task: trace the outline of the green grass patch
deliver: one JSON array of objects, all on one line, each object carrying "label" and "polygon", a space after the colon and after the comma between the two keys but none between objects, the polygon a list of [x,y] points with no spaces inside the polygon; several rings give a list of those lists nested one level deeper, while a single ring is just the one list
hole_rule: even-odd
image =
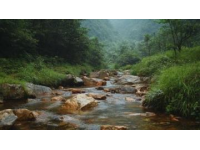
[{"label": "green grass patch", "polygon": [[82,65],[71,65],[66,63],[58,58],[54,58],[34,57],[28,57],[30,58],[22,59],[10,59],[0,58],[0,84],[4,83],[21,84],[25,83],[26,82],[30,82],[36,84],[44,85],[49,86],[56,86],[60,85],[65,78],[66,74],[70,74],[78,76],[82,73],[87,73],[91,72],[93,68],[86,64]]},{"label": "green grass patch", "polygon": [[199,88],[200,82],[200,62],[196,63],[192,63],[186,64],[179,66],[174,66],[167,69],[163,70],[158,78],[157,82],[151,85],[151,89],[147,95],[143,105],[154,108],[156,110],[161,110],[170,113],[178,114],[182,116],[189,117],[199,117],[200,115],[200,86]]}]

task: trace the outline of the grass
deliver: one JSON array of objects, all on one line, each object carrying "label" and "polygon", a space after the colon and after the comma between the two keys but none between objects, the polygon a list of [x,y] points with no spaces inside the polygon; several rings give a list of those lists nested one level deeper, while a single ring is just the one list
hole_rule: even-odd
[{"label": "grass", "polygon": [[139,76],[152,76],[159,72],[160,70],[168,67],[172,65],[173,64],[172,55],[171,57],[172,51],[168,51],[170,52],[163,54],[159,54],[144,58],[143,58],[141,62],[137,64],[132,67],[132,74],[135,74]]},{"label": "grass", "polygon": [[27,58],[25,59],[9,59],[1,58],[0,61],[0,84],[6,83],[17,84],[23,84],[27,82],[31,82],[31,83],[49,86],[56,86],[60,85],[65,78],[67,73],[68,74],[72,74],[78,76],[81,72],[87,73],[91,71],[92,69],[93,68],[85,64],[84,66],[76,65],[72,66],[72,65],[65,63],[61,60],[62,61],[57,60],[59,59],[38,57],[32,58],[32,57],[27,60]]},{"label": "grass", "polygon": [[144,101],[143,105],[147,107],[152,108],[155,110],[162,111],[169,113],[177,114],[186,117],[190,117],[200,119],[200,87],[199,88],[200,82],[200,47],[195,47],[193,48],[185,48],[179,53],[177,57],[174,57],[173,51],[167,51],[167,53],[154,55],[149,57],[143,58],[141,62],[137,64],[132,67],[132,73],[142,76],[150,76],[155,80],[150,84],[150,89],[146,96],[146,100]]},{"label": "grass", "polygon": [[167,69],[163,70],[161,74],[158,78],[157,82],[151,85],[151,89],[146,97],[146,101],[144,103],[145,106],[151,107],[157,110],[162,110],[168,113],[172,113],[187,117],[196,117],[200,115],[200,86],[199,88],[200,82],[200,62],[196,63],[192,63],[186,64],[179,66],[174,66]]},{"label": "grass", "polygon": [[172,50],[168,51],[162,54],[158,54],[148,57],[143,58],[138,64],[132,66],[132,74],[140,76],[153,76],[157,75],[163,70],[173,66],[178,65],[195,62],[199,61],[200,57],[200,47],[195,47],[193,48],[185,48],[180,52],[176,58],[175,59],[174,53]]}]

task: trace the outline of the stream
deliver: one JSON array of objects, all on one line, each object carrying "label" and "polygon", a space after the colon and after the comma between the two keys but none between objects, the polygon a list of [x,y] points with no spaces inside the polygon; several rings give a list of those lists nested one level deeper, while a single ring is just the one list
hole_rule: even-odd
[{"label": "stream", "polygon": [[[107,100],[98,100],[98,106],[94,107],[92,110],[81,112],[77,114],[68,114],[64,112],[59,109],[62,104],[62,101],[42,101],[42,98],[24,100],[15,102],[11,101],[7,101],[2,105],[0,105],[0,110],[9,109],[18,109],[25,108],[30,110],[39,111],[42,113],[35,121],[17,121],[11,129],[18,130],[68,130],[72,129],[85,130],[99,130],[102,124],[103,125],[125,126],[130,130],[173,130],[177,129],[181,130],[186,129],[200,129],[200,123],[194,121],[188,120],[181,118],[177,121],[172,120],[169,115],[162,114],[156,113],[156,116],[142,116],[138,114],[142,113],[151,112],[153,111],[143,109],[140,101],[126,101],[125,98],[127,97],[137,99],[137,96],[133,94],[124,94],[110,93],[106,93],[102,90],[98,90],[94,87],[81,87],[88,93],[94,93],[107,94]],[[107,81],[107,87],[113,86],[110,81]]]}]

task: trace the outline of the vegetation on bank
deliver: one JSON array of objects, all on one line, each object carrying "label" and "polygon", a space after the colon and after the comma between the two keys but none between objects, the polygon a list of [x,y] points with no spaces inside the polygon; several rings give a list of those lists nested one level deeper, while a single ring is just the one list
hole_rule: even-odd
[{"label": "vegetation on bank", "polygon": [[142,76],[151,76],[153,80],[150,86],[150,89],[143,104],[148,107],[160,111],[164,111],[168,113],[172,113],[187,117],[192,117],[200,119],[198,116],[200,115],[200,103],[199,99],[200,95],[200,47],[196,47],[192,48],[184,48],[175,58],[173,51],[169,51],[165,53],[161,54],[157,54],[152,56],[143,58],[141,62],[133,66],[132,67],[132,73]]},{"label": "vegetation on bank", "polygon": [[61,84],[64,79],[66,79],[66,74],[80,75],[82,73],[87,73],[91,72],[93,68],[90,66],[86,64],[80,65],[71,65],[57,58],[53,58],[37,57],[38,58],[33,58],[28,60],[24,59],[9,59],[1,58],[0,61],[0,84],[5,83],[22,84],[26,82],[30,82],[36,84],[44,85],[49,86],[57,86]]}]

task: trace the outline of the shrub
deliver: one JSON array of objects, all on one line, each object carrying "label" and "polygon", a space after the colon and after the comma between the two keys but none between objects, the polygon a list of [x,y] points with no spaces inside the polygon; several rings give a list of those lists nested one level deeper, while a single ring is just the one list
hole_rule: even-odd
[{"label": "shrub", "polygon": [[171,58],[165,54],[156,54],[158,55],[154,55],[149,57],[143,58],[141,62],[137,64],[132,67],[132,74],[135,74],[139,76],[151,76],[157,73],[162,69],[166,68],[170,66],[172,62],[171,63]]}]

